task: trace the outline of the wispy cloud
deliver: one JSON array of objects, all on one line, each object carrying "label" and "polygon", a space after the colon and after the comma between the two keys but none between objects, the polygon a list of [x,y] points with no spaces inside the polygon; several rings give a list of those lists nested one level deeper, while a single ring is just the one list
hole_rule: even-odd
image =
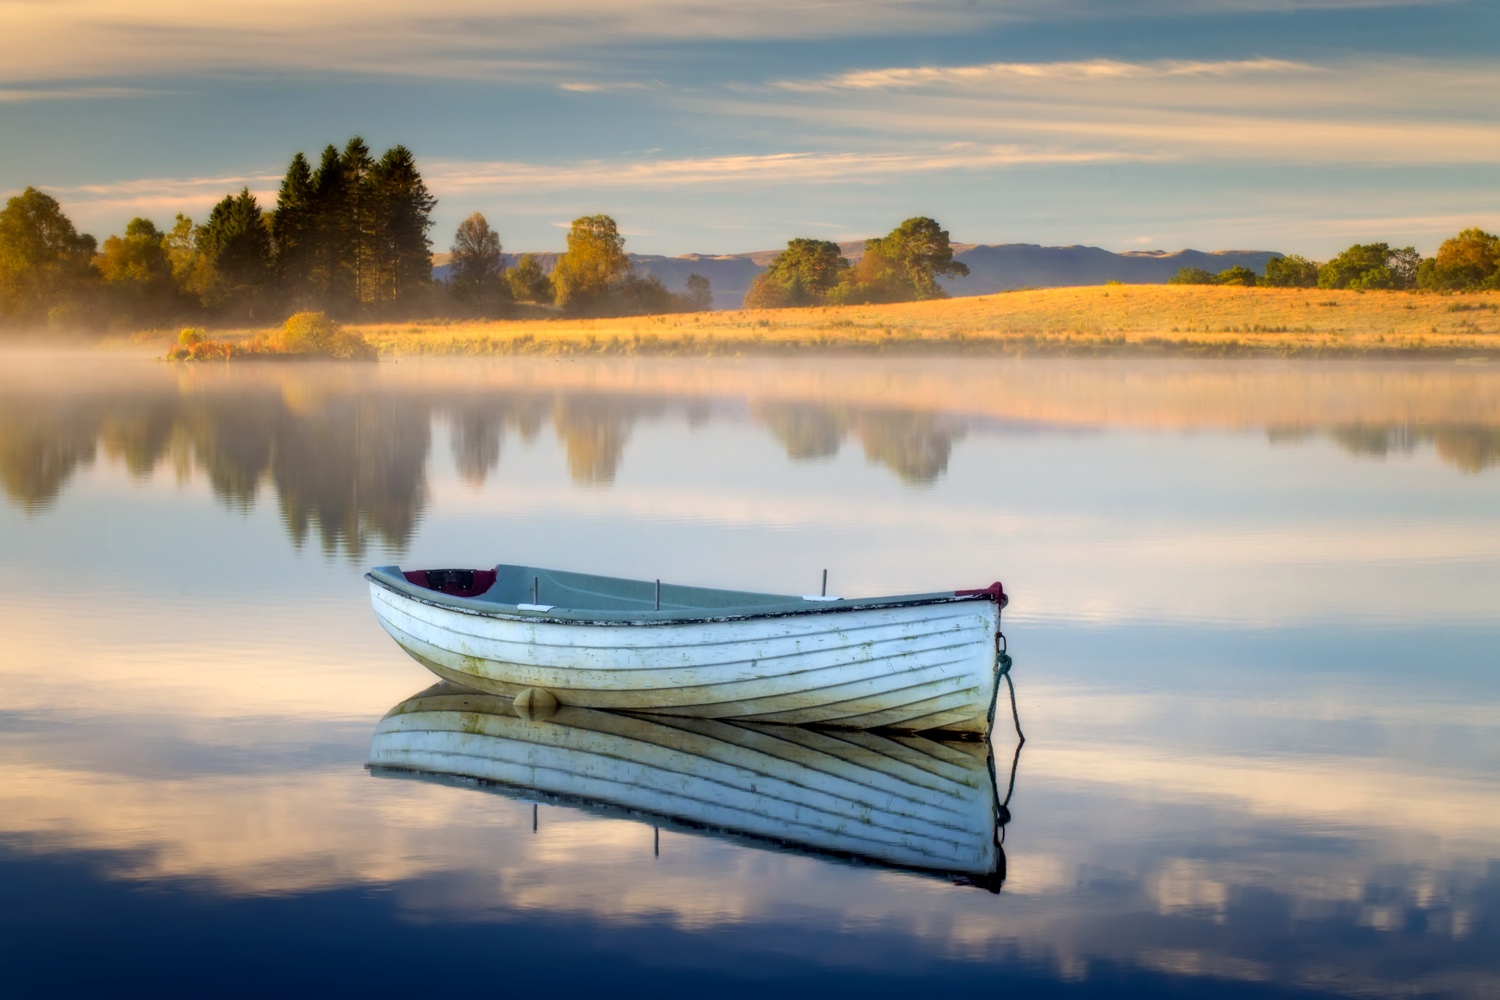
[{"label": "wispy cloud", "polygon": [[939,86],[964,86],[1010,80],[1061,80],[1106,81],[1203,77],[1222,77],[1252,73],[1278,73],[1290,71],[1315,71],[1316,67],[1303,63],[1277,59],[1259,58],[1250,60],[1195,61],[1173,60],[1130,62],[1108,59],[1043,63],[1000,62],[976,65],[899,67],[846,72],[819,79],[775,81],[772,86],[781,90],[808,92],[835,90],[879,90]]},{"label": "wispy cloud", "polygon": [[[527,195],[548,213],[570,203],[627,195],[629,191],[716,190],[768,190],[780,187],[859,183],[875,185],[1025,166],[1085,167],[1098,164],[1162,162],[1187,155],[1037,146],[956,143],[909,153],[877,151],[809,151],[704,157],[556,161],[552,162],[437,160],[423,162],[424,175],[432,191],[447,204],[466,205]],[[136,213],[160,219],[182,212],[198,219],[219,199],[246,186],[267,206],[275,202],[279,173],[267,171],[180,178],[149,178],[49,188],[83,224],[109,226]],[[1271,210],[1245,217],[1216,216],[1204,222],[1225,231],[1265,233],[1266,238],[1317,217],[1322,231],[1373,236],[1393,232],[1445,234],[1465,225],[1500,225],[1493,211],[1476,210],[1366,215],[1361,209],[1322,200],[1290,210]],[[1251,134],[1242,138],[1254,146],[1274,134],[1285,136],[1276,123],[1266,123],[1266,136]],[[1171,146],[1172,131],[1159,129],[1150,135],[1157,147]],[[1228,141],[1224,136],[1198,130],[1200,140],[1210,146]],[[1359,140],[1371,144],[1386,142],[1390,136],[1372,131]],[[798,222],[807,227],[845,229],[838,223]],[[1122,237],[1124,244],[1151,243],[1152,237]],[[1223,124],[1225,131],[1239,135],[1244,123]],[[535,198],[555,195],[543,205]],[[1294,191],[1283,197],[1297,201]]]},{"label": "wispy cloud", "polygon": [[621,91],[644,91],[654,89],[655,85],[642,82],[601,82],[567,81],[556,84],[558,89],[569,92],[582,93],[605,93]]},{"label": "wispy cloud", "polygon": [[195,75],[266,71],[346,72],[367,75],[410,75],[575,80],[601,53],[642,43],[867,36],[889,33],[944,33],[996,20],[998,10],[918,0],[842,3],[813,0],[772,0],[751,4],[725,4],[718,0],[553,0],[542,6],[528,0],[434,0],[417,8],[404,0],[261,0],[255,3],[204,3],[187,0],[139,0],[126,6],[112,0],[0,0],[0,80],[27,81],[154,75]]},{"label": "wispy cloud", "polygon": [[[149,75],[183,76],[266,71],[342,72],[369,75],[421,74],[442,77],[536,78],[538,74],[574,79],[602,53],[657,43],[953,35],[1016,21],[1197,15],[1251,11],[1286,11],[1288,0],[1141,0],[1124,15],[1117,0],[990,0],[973,4],[927,0],[777,0],[732,4],[716,0],[553,0],[542,6],[530,0],[432,0],[417,7],[404,0],[267,0],[209,3],[198,0],[0,0],[0,79],[12,81],[76,80]],[[1298,0],[1298,7],[1379,7],[1412,0]]]},{"label": "wispy cloud", "polygon": [[[591,199],[613,192],[652,189],[776,186],[880,181],[1025,164],[1082,164],[1142,159],[1128,154],[1057,151],[1043,148],[960,145],[911,153],[871,152],[802,152],[686,158],[647,158],[548,162],[439,160],[423,162],[424,178],[438,199],[469,203],[484,196],[555,193]],[[247,186],[266,206],[273,204],[281,175],[269,171],[181,178],[146,178],[47,189],[84,222],[139,214],[167,218],[178,211],[198,218],[224,196]]]},{"label": "wispy cloud", "polygon": [[157,92],[147,89],[111,86],[80,86],[74,87],[0,88],[0,104],[69,100],[112,99],[148,96]]},{"label": "wispy cloud", "polygon": [[743,121],[762,120],[768,130],[791,128],[890,145],[906,141],[945,143],[964,141],[1180,160],[1220,159],[1366,165],[1500,163],[1500,128],[1495,125],[1489,96],[1500,88],[1500,69],[1491,64],[1389,58],[1320,63],[1258,58],[1245,60],[1124,62],[1117,60],[896,67],[856,70],[811,80],[783,80],[700,99],[698,109]]},{"label": "wispy cloud", "polygon": [[1029,164],[1078,164],[1143,159],[1140,155],[1112,152],[1071,151],[1019,146],[985,146],[965,144],[910,153],[878,152],[796,152],[708,157],[623,160],[596,160],[546,164],[515,162],[434,161],[425,172],[433,190],[454,192],[569,189],[602,190],[637,187],[667,187],[683,185],[759,184],[770,185],[841,182]]},{"label": "wispy cloud", "polygon": [[143,178],[101,183],[47,188],[71,209],[82,208],[85,217],[91,219],[106,215],[143,215],[155,217],[170,216],[179,212],[197,217],[226,195],[248,187],[265,206],[274,201],[281,175],[269,172],[246,173],[183,178]]}]

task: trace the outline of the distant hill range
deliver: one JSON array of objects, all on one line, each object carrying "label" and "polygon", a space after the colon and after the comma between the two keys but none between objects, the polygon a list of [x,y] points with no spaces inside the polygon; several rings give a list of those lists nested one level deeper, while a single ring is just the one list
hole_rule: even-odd
[{"label": "distant hill range", "polygon": [[[1012,289],[1098,285],[1114,281],[1130,284],[1165,283],[1183,267],[1194,267],[1217,273],[1240,264],[1262,274],[1267,261],[1282,254],[1272,251],[1134,251],[1118,253],[1087,246],[1047,247],[1031,244],[954,244],[955,258],[970,267],[969,277],[943,281],[954,296],[984,295]],[[630,254],[638,271],[657,276],[671,291],[683,292],[690,274],[699,273],[710,279],[716,309],[738,309],[750,285],[781,250],[770,250],[739,254],[714,255],[688,254],[675,257]],[[863,255],[864,240],[840,243],[844,256],[854,262]],[[448,268],[448,254],[435,255],[434,276],[445,280]],[[534,254],[549,273],[559,254]],[[506,254],[508,267],[514,264],[519,255]]]}]

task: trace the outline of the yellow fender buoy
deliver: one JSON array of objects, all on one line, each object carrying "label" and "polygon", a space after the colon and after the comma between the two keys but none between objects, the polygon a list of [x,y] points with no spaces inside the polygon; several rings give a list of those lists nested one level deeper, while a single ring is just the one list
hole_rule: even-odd
[{"label": "yellow fender buoy", "polygon": [[515,696],[513,703],[515,714],[526,721],[541,722],[550,719],[557,711],[559,704],[557,698],[550,692],[544,689],[529,686]]}]

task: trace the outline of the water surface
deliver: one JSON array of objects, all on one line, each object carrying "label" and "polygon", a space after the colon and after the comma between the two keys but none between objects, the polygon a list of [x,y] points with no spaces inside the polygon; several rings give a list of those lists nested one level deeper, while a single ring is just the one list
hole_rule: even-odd
[{"label": "water surface", "polygon": [[[363,366],[167,366],[125,358],[6,355],[0,365],[0,954],[0,975],[17,996],[88,992],[256,995],[297,985],[388,996],[474,975],[485,989],[909,994],[978,986],[1034,994],[1500,996],[1500,371],[1475,364],[915,360],[515,360]],[[501,561],[772,592],[811,592],[827,567],[833,591],[853,595],[979,587],[999,578],[1014,597],[1005,617],[1022,728],[998,886],[974,884],[509,790],[382,777],[365,769],[380,718],[434,681],[375,625],[361,574],[370,564],[485,565]],[[1019,740],[1007,719],[993,739],[1002,797]]]}]

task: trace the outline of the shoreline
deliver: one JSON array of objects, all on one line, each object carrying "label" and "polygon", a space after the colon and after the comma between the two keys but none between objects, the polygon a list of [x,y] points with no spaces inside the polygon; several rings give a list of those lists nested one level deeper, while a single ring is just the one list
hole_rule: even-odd
[{"label": "shoreline", "polygon": [[832,354],[908,356],[912,355],[1195,357],[1500,358],[1500,293],[1452,294],[1174,286],[1091,286],[1000,293],[995,295],[887,305],[739,311],[590,320],[569,319],[360,324],[357,329],[384,355],[657,355],[678,356]]},{"label": "shoreline", "polygon": [[1142,340],[1028,337],[1002,338],[970,336],[955,340],[917,339],[874,344],[854,339],[820,338],[767,340],[687,337],[679,340],[645,337],[638,340],[614,336],[589,342],[562,337],[542,340],[481,336],[426,339],[413,343],[397,338],[373,340],[383,358],[583,357],[733,358],[738,357],[791,358],[815,356],[861,358],[1034,358],[1288,360],[1449,360],[1462,363],[1485,363],[1500,359],[1500,345],[1406,343],[1369,346],[1290,342],[1272,339],[1195,340],[1147,337]]},{"label": "shoreline", "polygon": [[[1500,359],[1500,292],[1458,294],[1152,285],[1114,285],[1015,291],[983,296],[883,305],[688,313],[610,318],[443,319],[349,323],[383,357],[446,356],[803,356],[811,354],[906,357],[924,356],[1193,358]],[[243,341],[266,333],[262,328],[217,331],[217,337]]]}]

